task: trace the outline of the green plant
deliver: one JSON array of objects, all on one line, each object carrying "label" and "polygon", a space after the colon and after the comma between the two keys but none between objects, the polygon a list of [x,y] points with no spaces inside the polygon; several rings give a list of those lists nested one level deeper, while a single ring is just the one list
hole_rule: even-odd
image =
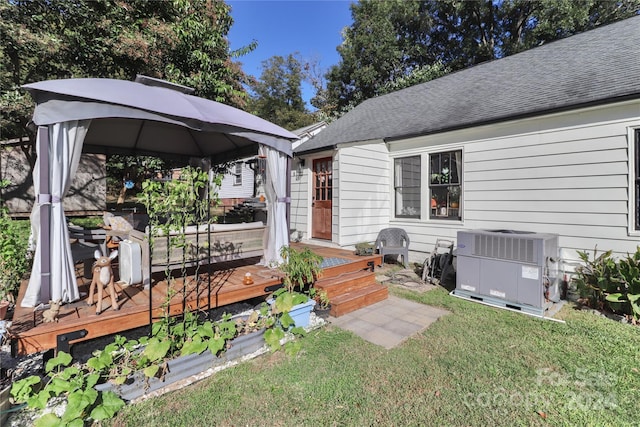
[{"label": "green plant", "polygon": [[315,288],[311,288],[309,293],[310,297],[316,301],[316,308],[324,310],[330,307],[330,302],[327,291],[323,289],[319,290]]},{"label": "green plant", "polygon": [[598,255],[596,247],[592,258],[585,252],[577,252],[584,264],[576,269],[576,273],[573,280],[581,297],[585,299],[590,306],[601,309],[606,306],[616,312],[632,315],[636,320],[640,318],[640,245],[633,255],[629,254],[624,258],[617,261],[612,257],[612,251],[607,251]]},{"label": "green plant", "polygon": [[100,374],[89,367],[80,367],[71,365],[72,359],[70,355],[64,352],[59,352],[57,356],[48,361],[45,368],[47,374],[46,381],[36,376],[31,376],[16,382],[12,385],[11,394],[16,402],[20,403],[24,402],[31,408],[43,409],[51,398],[65,395],[67,402],[64,414],[60,417],[52,413],[45,414],[35,422],[35,426],[67,425],[82,426],[86,418],[98,421],[112,418],[118,410],[125,406],[125,402],[111,391],[101,392],[93,389],[100,379]]},{"label": "green plant", "polygon": [[450,198],[450,202],[459,202],[460,190],[461,192],[460,186],[449,186],[448,189],[449,196]]},{"label": "green plant", "polygon": [[592,307],[603,308],[606,295],[610,293],[614,293],[618,291],[618,284],[614,279],[617,273],[616,263],[612,256],[611,250],[599,254],[596,246],[592,259],[586,251],[578,251],[579,257],[584,264],[576,268],[576,272],[572,280],[576,285],[580,297],[586,299],[586,302]]},{"label": "green plant", "polygon": [[322,270],[321,265],[324,257],[312,252],[308,247],[298,250],[289,246],[283,246],[280,253],[283,259],[283,263],[278,267],[284,274],[283,283],[289,292],[293,292],[297,288],[302,291],[309,285],[313,284],[322,274]]},{"label": "green plant", "polygon": [[[13,220],[10,216],[6,207],[2,204],[0,207],[0,231],[0,301],[5,300],[14,303],[19,290],[21,280],[31,267],[31,258],[28,250],[29,222]],[[5,188],[10,183],[7,179],[0,181],[0,188]]]},{"label": "green plant", "polygon": [[640,247],[639,245],[633,255],[629,254],[624,258],[620,259],[617,264],[618,277],[617,280],[620,284],[620,292],[611,294],[606,297],[607,301],[612,302],[616,300],[623,303],[621,307],[630,309],[628,314],[632,314],[636,320],[640,318]]}]

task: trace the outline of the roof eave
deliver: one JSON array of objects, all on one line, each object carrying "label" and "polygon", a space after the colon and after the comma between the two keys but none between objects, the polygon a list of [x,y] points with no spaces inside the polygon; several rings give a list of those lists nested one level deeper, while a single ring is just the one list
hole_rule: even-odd
[{"label": "roof eave", "polygon": [[581,103],[566,105],[556,108],[533,111],[521,114],[516,114],[508,115],[493,119],[468,123],[458,126],[450,126],[426,131],[392,136],[383,138],[384,142],[391,142],[413,138],[428,135],[432,135],[482,126],[516,120],[538,117],[549,114],[560,113],[573,110],[623,102],[631,100],[640,99],[640,92],[622,96]]}]

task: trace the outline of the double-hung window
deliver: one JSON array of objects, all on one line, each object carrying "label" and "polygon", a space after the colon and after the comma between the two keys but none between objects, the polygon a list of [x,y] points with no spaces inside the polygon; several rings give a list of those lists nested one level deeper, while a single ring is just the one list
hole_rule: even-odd
[{"label": "double-hung window", "polygon": [[462,192],[462,150],[433,153],[429,154],[429,178],[430,214],[430,219],[460,220],[462,204],[461,196]]},{"label": "double-hung window", "polygon": [[242,185],[242,168],[243,164],[244,163],[240,162],[235,164],[234,169],[234,174],[233,172],[234,178],[234,185],[237,186]]},{"label": "double-hung window", "polygon": [[421,189],[421,160],[420,156],[413,156],[411,157],[397,158],[394,162],[394,182],[395,204],[395,216],[401,218],[420,218],[421,201],[420,197]]}]

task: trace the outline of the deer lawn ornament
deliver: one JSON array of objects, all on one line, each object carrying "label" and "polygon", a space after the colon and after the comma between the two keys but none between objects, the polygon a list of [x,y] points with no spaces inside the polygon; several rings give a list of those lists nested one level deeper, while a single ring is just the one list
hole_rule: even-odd
[{"label": "deer lawn ornament", "polygon": [[116,258],[118,254],[117,250],[112,252],[109,256],[103,256],[99,250],[96,250],[94,254],[96,261],[93,266],[93,275],[87,302],[88,305],[93,305],[94,295],[94,291],[97,286],[97,297],[96,314],[100,314],[102,310],[103,288],[107,285],[107,291],[111,298],[111,306],[113,310],[118,310],[117,295],[115,289],[113,271],[111,265],[112,260]]}]

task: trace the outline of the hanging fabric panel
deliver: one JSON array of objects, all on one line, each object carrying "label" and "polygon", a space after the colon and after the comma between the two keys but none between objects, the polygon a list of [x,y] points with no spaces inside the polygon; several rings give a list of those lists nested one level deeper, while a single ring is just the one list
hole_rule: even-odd
[{"label": "hanging fabric panel", "polygon": [[[49,136],[49,145],[46,153],[40,152],[39,145],[34,173],[34,187],[36,198],[31,216],[32,240],[36,246],[32,271],[28,287],[21,305],[25,307],[33,307],[40,303],[49,303],[41,300],[41,293],[42,276],[49,275],[50,291],[45,293],[52,301],[71,302],[80,298],[72,258],[67,224],[63,206],[63,201],[70,187],[77,170],[82,150],[83,141],[90,124],[90,120],[56,123],[39,129],[39,133],[47,129]],[[40,208],[45,203],[50,211],[49,248],[43,247],[40,229]],[[48,161],[49,165],[48,188],[41,188],[39,174],[41,161]],[[50,272],[42,271],[41,256],[50,257]]]},{"label": "hanging fabric panel", "polygon": [[265,190],[267,202],[267,227],[268,231],[267,242],[265,250],[265,264],[275,263],[280,264],[282,260],[280,253],[281,248],[289,244],[288,227],[286,215],[287,211],[287,183],[286,179],[287,161],[287,155],[265,145],[261,145],[259,152],[261,156],[266,156],[266,177]]}]

